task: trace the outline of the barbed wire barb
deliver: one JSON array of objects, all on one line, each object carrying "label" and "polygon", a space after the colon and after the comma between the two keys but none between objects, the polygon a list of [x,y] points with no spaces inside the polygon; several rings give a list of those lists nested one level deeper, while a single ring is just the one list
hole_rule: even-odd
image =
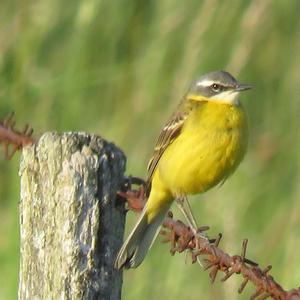
[{"label": "barbed wire barb", "polygon": [[15,153],[26,145],[34,143],[34,139],[32,138],[33,130],[27,123],[22,130],[15,129],[14,112],[12,112],[2,120],[0,120],[0,144],[3,146],[5,158],[8,160],[12,158]]}]

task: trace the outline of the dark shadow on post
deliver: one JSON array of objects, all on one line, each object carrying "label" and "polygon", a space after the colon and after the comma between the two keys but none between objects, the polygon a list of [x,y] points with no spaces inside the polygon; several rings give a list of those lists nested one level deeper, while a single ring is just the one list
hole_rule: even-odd
[{"label": "dark shadow on post", "polygon": [[125,223],[125,209],[121,201],[117,201],[116,192],[121,188],[125,167],[125,155],[114,145],[107,142],[100,137],[83,133],[45,133],[36,144],[24,148],[20,167],[21,185],[20,218],[21,251],[19,293],[19,299],[121,299],[122,273],[113,267],[115,257],[122,243]]}]

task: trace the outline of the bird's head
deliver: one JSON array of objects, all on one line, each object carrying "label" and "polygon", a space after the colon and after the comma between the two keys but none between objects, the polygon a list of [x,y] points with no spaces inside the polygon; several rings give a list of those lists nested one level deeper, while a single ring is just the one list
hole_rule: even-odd
[{"label": "bird's head", "polygon": [[240,83],[229,73],[225,71],[215,71],[204,75],[195,81],[194,81],[189,90],[187,94],[187,99],[194,101],[203,101],[208,102],[208,101],[224,103],[230,104],[234,105],[239,103],[237,97],[240,92],[252,88],[252,86],[248,84],[244,84]]}]

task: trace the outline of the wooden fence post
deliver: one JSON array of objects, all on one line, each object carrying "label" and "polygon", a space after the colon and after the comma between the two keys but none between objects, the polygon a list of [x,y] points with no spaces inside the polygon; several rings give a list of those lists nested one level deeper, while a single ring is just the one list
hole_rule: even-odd
[{"label": "wooden fence post", "polygon": [[19,285],[19,300],[56,299],[121,299],[122,272],[115,270],[113,265],[116,254],[122,243],[125,219],[124,203],[117,201],[116,192],[121,187],[125,166],[125,156],[116,146],[105,141],[101,137],[84,133],[45,133],[36,144],[24,148],[20,166],[21,186],[20,220],[21,251]]}]

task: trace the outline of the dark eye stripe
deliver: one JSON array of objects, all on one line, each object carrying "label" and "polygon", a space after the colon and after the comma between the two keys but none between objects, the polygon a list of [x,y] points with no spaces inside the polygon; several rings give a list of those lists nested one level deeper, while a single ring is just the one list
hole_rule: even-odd
[{"label": "dark eye stripe", "polygon": [[210,88],[214,93],[217,93],[228,90],[232,88],[232,86],[227,86],[217,83],[215,83],[211,85]]}]

